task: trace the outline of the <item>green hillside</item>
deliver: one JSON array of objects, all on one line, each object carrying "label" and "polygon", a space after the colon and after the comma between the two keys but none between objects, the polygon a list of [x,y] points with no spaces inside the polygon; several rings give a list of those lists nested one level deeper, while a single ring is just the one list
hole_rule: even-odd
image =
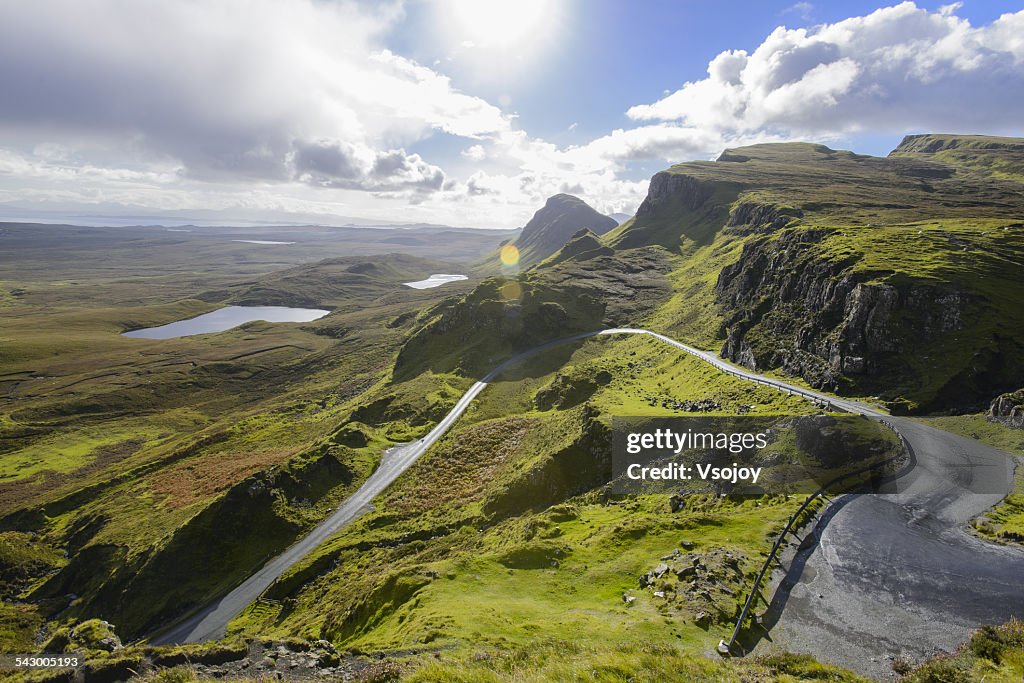
[{"label": "green hillside", "polygon": [[882,395],[898,410],[946,410],[985,405],[994,395],[1024,385],[1024,308],[1019,304],[1024,296],[1024,193],[1012,169],[1024,161],[1024,141],[1018,139],[912,135],[888,158],[871,157],[800,143],[753,146],[724,152],[717,161],[682,163],[656,175],[637,215],[601,240],[620,254],[641,245],[659,245],[682,256],[681,264],[669,275],[676,287],[672,299],[651,317],[651,324],[712,349],[752,368],[781,370],[822,388],[858,395]]},{"label": "green hillside", "polygon": [[[214,599],[326,517],[374,471],[387,447],[424,437],[474,381],[517,352],[572,334],[619,326],[651,328],[763,371],[785,374],[829,391],[882,398],[895,412],[964,412],[1024,385],[1024,199],[1015,172],[1021,140],[917,135],[884,159],[807,144],[760,145],[727,151],[716,161],[682,163],[655,175],[636,216],[615,228],[575,198],[553,197],[519,237],[524,269],[417,291],[401,283],[468,266],[412,256],[345,257],[212,277],[112,278],[98,266],[81,265],[72,301],[60,286],[8,268],[0,351],[8,400],[0,411],[3,643],[25,646],[43,637],[70,649],[95,631],[133,640]],[[622,680],[659,672],[651,653],[723,679],[857,679],[801,658],[725,665],[702,658],[728,632],[749,581],[800,498],[786,495],[739,497],[706,490],[673,505],[666,494],[620,497],[610,493],[610,420],[617,415],[672,416],[700,406],[711,415],[793,416],[819,411],[806,401],[737,379],[650,338],[599,338],[559,346],[503,373],[476,398],[450,432],[358,518],[298,563],[232,623],[229,642],[194,654],[215,659],[220,646],[239,655],[265,637],[306,652],[322,639],[350,664],[366,653],[389,658],[411,679],[546,680],[619,658]],[[230,303],[323,306],[332,314],[306,325],[253,323],[219,334],[162,341],[125,339],[119,332],[192,316]],[[122,655],[133,662],[185,656],[178,650],[132,648]],[[896,446],[890,434],[871,446],[882,453]],[[647,580],[662,561],[674,569]],[[777,455],[794,456],[784,439]]]}]

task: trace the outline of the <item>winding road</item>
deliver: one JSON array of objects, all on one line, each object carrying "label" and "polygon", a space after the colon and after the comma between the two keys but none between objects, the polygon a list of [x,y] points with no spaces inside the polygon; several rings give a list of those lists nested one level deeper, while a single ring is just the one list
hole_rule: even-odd
[{"label": "winding road", "polygon": [[450,428],[487,384],[509,367],[551,348],[597,336],[626,334],[647,335],[698,358],[731,375],[830,405],[830,409],[889,419],[916,451],[915,467],[891,484],[885,493],[843,496],[819,522],[817,543],[798,555],[778,580],[780,584],[764,620],[775,627],[748,646],[760,652],[775,649],[804,652],[877,678],[891,673],[891,658],[902,655],[918,658],[957,647],[976,626],[1024,616],[1024,552],[982,541],[964,531],[965,522],[999,502],[1012,489],[1014,458],[1005,453],[908,419],[890,417],[869,405],[816,392],[730,364],[719,357],[651,331],[637,328],[614,328],[569,336],[543,344],[506,360],[473,385],[425,438],[388,449],[375,473],[325,521],[222,598],[150,640],[155,644],[201,642],[222,637],[229,622],[281,575],[320,544],[368,509],[371,502]]}]

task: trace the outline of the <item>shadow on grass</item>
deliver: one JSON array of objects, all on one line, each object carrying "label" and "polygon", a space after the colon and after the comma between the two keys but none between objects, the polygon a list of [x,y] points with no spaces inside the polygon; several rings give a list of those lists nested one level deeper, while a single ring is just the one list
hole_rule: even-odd
[{"label": "shadow on grass", "polygon": [[782,580],[776,590],[767,609],[762,616],[760,623],[743,630],[735,643],[741,648],[743,654],[749,654],[763,640],[771,641],[771,631],[779,621],[794,588],[800,581],[809,558],[818,546],[818,542],[825,528],[836,515],[859,494],[843,494],[832,503],[820,517],[812,529],[805,535]]}]

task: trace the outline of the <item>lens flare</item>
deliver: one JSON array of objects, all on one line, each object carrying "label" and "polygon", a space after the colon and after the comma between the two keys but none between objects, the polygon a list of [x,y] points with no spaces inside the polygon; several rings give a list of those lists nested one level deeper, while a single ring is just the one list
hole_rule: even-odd
[{"label": "lens flare", "polygon": [[503,246],[500,251],[500,259],[503,265],[510,267],[518,265],[520,257],[518,248],[513,244],[510,243]]},{"label": "lens flare", "polygon": [[506,280],[501,286],[499,291],[502,298],[506,301],[518,301],[522,295],[522,289],[518,281],[514,280]]}]

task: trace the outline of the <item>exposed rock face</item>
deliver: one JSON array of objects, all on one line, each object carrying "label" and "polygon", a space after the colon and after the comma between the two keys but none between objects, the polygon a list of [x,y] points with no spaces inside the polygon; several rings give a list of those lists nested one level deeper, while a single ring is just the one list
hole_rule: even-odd
[{"label": "exposed rock face", "polygon": [[743,567],[743,557],[723,548],[711,548],[705,552],[684,554],[678,549],[662,557],[662,561],[649,571],[639,577],[638,584],[641,590],[650,590],[653,598],[662,606],[673,611],[677,617],[694,622],[703,628],[713,623],[728,623],[734,618],[739,590],[743,589],[748,579]]},{"label": "exposed rock face", "polygon": [[[827,260],[816,255],[813,248],[830,233],[830,229],[785,231],[776,238],[768,237],[747,243],[739,260],[721,271],[716,287],[716,301],[730,312],[725,321],[726,340],[721,354],[752,369],[777,368],[802,377],[816,387],[831,390],[871,389],[871,377],[898,377],[907,373],[907,358],[930,342],[970,326],[973,308],[977,303],[969,293],[914,280],[878,281],[887,274],[851,270],[848,262]],[[977,399],[965,385],[960,396],[942,398],[948,404]],[[979,359],[979,363],[990,365],[993,359]]]},{"label": "exposed rock face", "polygon": [[797,218],[803,215],[799,209],[785,209],[769,204],[745,201],[738,204],[733,210],[730,215],[727,227],[747,226],[758,232],[773,232],[784,227]]},{"label": "exposed rock face", "polygon": [[1024,428],[1024,388],[1014,392],[1003,394],[992,400],[988,414],[990,418],[1011,427]]},{"label": "exposed rock face", "polygon": [[[63,676],[46,679],[51,681],[80,680],[92,681],[163,680],[180,680],[184,674],[176,670],[172,673],[160,675],[172,667],[187,667],[192,675],[203,680],[212,679],[274,681],[386,681],[398,680],[401,673],[408,669],[408,665],[378,656],[374,658],[339,652],[329,641],[321,640],[313,642],[293,638],[282,641],[263,639],[195,646],[147,647],[131,654],[115,658],[98,658],[90,661],[79,671],[79,677],[70,678]],[[194,680],[190,674],[186,680]]]},{"label": "exposed rock face", "polygon": [[662,206],[674,198],[681,198],[683,206],[690,210],[695,210],[704,204],[712,195],[714,191],[713,185],[687,175],[662,171],[654,175],[650,182],[647,196],[638,209],[636,214],[637,218],[652,216],[657,214]]},{"label": "exposed rock face", "polygon": [[711,181],[678,171],[663,171],[654,175],[650,182],[647,195],[633,219],[610,242],[616,250],[656,245],[673,251],[688,242],[700,244],[707,243],[727,220],[730,206],[740,191],[740,185],[729,181]]}]

